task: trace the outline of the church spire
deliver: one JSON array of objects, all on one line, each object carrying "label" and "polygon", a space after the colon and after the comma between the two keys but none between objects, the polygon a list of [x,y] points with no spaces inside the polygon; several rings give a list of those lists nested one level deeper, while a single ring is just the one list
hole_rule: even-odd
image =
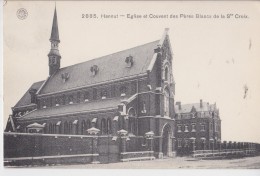
[{"label": "church spire", "polygon": [[60,69],[60,62],[61,56],[59,52],[59,45],[60,41],[59,39],[58,24],[57,17],[56,6],[55,4],[55,9],[54,14],[52,28],[50,40],[51,44],[51,49],[48,55],[49,59],[49,74],[50,76],[54,74],[56,71]]},{"label": "church spire", "polygon": [[55,9],[54,14],[53,21],[51,34],[50,41],[56,41],[60,42],[59,37],[58,23],[57,18],[56,6],[55,4]]}]

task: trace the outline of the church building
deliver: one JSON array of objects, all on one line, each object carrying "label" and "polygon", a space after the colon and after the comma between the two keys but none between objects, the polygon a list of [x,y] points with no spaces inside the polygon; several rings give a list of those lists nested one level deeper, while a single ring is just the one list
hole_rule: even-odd
[{"label": "church building", "polygon": [[10,115],[6,126],[5,132],[50,134],[65,135],[89,135],[87,129],[94,128],[100,130],[98,136],[117,136],[119,131],[124,130],[130,136],[142,137],[147,134],[154,134],[154,141],[153,148],[155,157],[161,157],[165,156],[172,157],[175,153],[175,113],[174,106],[175,84],[173,74],[173,55],[168,32],[166,28],[161,39],[115,53],[70,66],[65,67],[61,67],[62,55],[59,51],[60,38],[59,34],[57,13],[55,9],[50,39],[50,50],[47,57],[48,61],[49,77],[45,80],[41,80],[34,83],[28,89],[22,97],[12,109],[12,115]]}]

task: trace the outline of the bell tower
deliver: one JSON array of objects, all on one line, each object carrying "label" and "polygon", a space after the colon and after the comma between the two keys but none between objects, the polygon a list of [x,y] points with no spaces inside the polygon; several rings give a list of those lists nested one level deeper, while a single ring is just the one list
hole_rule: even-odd
[{"label": "bell tower", "polygon": [[50,39],[51,45],[51,49],[48,55],[49,61],[49,74],[50,76],[53,75],[56,71],[60,69],[60,63],[61,55],[60,55],[58,46],[60,42],[59,38],[58,23],[57,19],[56,6],[55,7],[55,8],[53,20],[51,35]]}]

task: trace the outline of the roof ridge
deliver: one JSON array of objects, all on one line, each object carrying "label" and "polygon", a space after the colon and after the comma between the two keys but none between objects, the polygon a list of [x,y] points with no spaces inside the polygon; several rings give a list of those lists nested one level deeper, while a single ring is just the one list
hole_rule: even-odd
[{"label": "roof ridge", "polygon": [[156,42],[158,42],[161,40],[157,40],[143,44],[133,47],[126,49],[124,49],[120,51],[105,55],[98,57],[85,61],[78,63],[68,66],[60,68],[60,70],[71,67],[81,64],[95,60],[103,58],[108,56],[122,52],[136,48],[146,45]]}]

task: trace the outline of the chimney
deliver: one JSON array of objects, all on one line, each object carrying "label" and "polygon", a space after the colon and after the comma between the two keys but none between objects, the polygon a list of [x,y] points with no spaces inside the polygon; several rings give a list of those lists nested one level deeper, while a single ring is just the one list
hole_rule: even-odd
[{"label": "chimney", "polygon": [[176,102],[176,105],[178,105],[178,109],[181,110],[181,102]]},{"label": "chimney", "polygon": [[31,96],[31,103],[36,103],[36,94],[37,90],[32,88],[32,89],[29,90],[29,92]]},{"label": "chimney", "polygon": [[201,98],[200,100],[200,108],[204,107],[203,106],[203,102]]}]

